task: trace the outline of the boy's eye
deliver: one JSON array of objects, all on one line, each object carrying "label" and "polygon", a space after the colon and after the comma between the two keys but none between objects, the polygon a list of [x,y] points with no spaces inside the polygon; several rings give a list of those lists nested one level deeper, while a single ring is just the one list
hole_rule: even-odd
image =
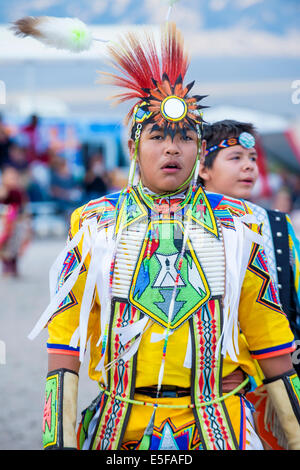
[{"label": "boy's eye", "polygon": [[163,139],[163,136],[160,134],[155,134],[151,136],[151,140],[158,140]]},{"label": "boy's eye", "polygon": [[191,136],[187,135],[182,135],[182,140],[187,141],[192,141],[193,139]]}]

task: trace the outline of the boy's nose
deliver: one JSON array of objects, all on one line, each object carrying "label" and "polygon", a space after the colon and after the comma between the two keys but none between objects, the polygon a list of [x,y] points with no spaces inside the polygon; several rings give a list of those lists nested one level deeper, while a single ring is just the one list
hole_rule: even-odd
[{"label": "boy's nose", "polygon": [[180,153],[180,150],[175,137],[173,140],[169,135],[166,140],[165,153],[168,155],[175,155]]},{"label": "boy's nose", "polygon": [[248,159],[244,161],[243,165],[243,169],[246,170],[253,170],[255,167],[255,162],[251,160]]}]

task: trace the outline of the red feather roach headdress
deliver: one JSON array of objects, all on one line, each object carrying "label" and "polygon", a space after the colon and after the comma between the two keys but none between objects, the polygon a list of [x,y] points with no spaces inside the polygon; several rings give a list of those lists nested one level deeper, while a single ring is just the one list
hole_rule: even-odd
[{"label": "red feather roach headdress", "polygon": [[185,133],[187,129],[195,130],[203,124],[200,109],[207,107],[198,104],[205,96],[188,96],[194,82],[184,87],[183,83],[189,64],[189,58],[184,46],[183,37],[174,23],[167,23],[161,33],[161,42],[160,59],[153,36],[146,33],[142,40],[133,33],[129,33],[117,44],[108,46],[108,51],[113,65],[120,74],[102,72],[105,77],[104,82],[126,89],[127,90],[111,97],[117,104],[129,100],[138,100],[130,110],[126,119],[127,124],[132,117],[132,134],[133,136],[137,125],[152,122],[155,128],[163,128],[165,132],[173,136],[179,131]]}]

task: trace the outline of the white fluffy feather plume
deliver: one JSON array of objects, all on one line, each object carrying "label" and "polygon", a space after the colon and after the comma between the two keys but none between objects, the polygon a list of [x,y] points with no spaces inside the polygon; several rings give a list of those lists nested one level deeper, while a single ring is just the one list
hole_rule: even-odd
[{"label": "white fluffy feather plume", "polygon": [[16,35],[23,37],[31,36],[48,46],[67,50],[74,52],[81,52],[90,49],[93,40],[92,35],[86,24],[76,18],[61,18],[55,17],[43,16],[41,17],[25,17],[18,20],[13,23],[12,29]]}]

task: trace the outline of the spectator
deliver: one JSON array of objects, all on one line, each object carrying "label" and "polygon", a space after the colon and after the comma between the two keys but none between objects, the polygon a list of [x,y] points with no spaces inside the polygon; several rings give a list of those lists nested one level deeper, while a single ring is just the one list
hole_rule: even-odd
[{"label": "spectator", "polygon": [[272,206],[273,209],[289,214],[291,213],[293,207],[293,203],[291,193],[287,187],[283,186],[282,186],[276,194],[273,199]]},{"label": "spectator", "polygon": [[19,172],[14,167],[7,167],[3,170],[2,177],[2,183],[0,187],[1,219],[0,242],[0,258],[2,261],[4,275],[18,277],[18,262],[19,258],[23,253],[29,242],[31,234],[29,217],[25,214],[25,204],[27,200],[26,194],[22,186]]},{"label": "spectator", "polygon": [[8,163],[9,157],[9,149],[12,142],[6,127],[3,122],[2,117],[0,114],[0,170]]},{"label": "spectator", "polygon": [[21,128],[21,131],[27,142],[26,146],[27,152],[27,157],[29,163],[39,158],[40,137],[39,136],[39,120],[36,115],[32,115],[29,123]]},{"label": "spectator", "polygon": [[96,199],[107,193],[109,185],[109,178],[107,173],[105,169],[104,159],[102,153],[98,152],[91,156],[89,162],[88,167],[84,181],[84,186],[85,196],[87,200]]},{"label": "spectator", "polygon": [[12,166],[18,170],[23,171],[21,170],[27,169],[29,165],[27,160],[26,157],[26,148],[21,146],[14,142],[12,142],[9,148],[8,153],[8,160],[9,166]]},{"label": "spectator", "polygon": [[52,158],[50,169],[50,194],[52,199],[57,205],[58,211],[64,213],[70,211],[75,206],[81,202],[81,191],[78,185],[70,171],[68,163],[65,159],[55,154]]},{"label": "spectator", "polygon": [[300,175],[298,174],[297,176],[296,174],[293,180],[292,190],[292,194],[293,208],[296,210],[300,210]]}]

